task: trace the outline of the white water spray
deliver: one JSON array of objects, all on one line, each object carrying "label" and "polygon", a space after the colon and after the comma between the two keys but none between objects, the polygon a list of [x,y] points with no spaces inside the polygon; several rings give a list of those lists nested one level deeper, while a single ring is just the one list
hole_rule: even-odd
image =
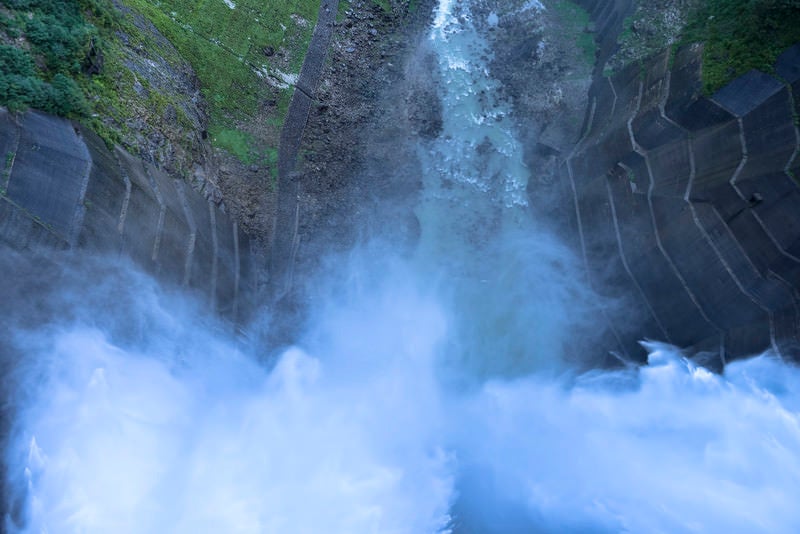
[{"label": "white water spray", "polygon": [[[460,532],[603,531],[792,532],[800,526],[800,512],[794,504],[800,483],[800,371],[766,356],[730,365],[722,377],[693,366],[671,347],[651,345],[650,365],[638,370],[591,373],[573,378],[534,374],[510,380],[491,380],[468,390],[449,388],[439,363],[450,341],[452,313],[405,268],[385,269],[379,276],[356,261],[345,268],[360,277],[344,294],[338,286],[326,293],[326,306],[299,347],[286,351],[271,371],[258,365],[189,302],[162,294],[151,281],[149,292],[124,304],[107,293],[88,292],[89,307],[72,300],[71,319],[16,333],[14,347],[25,364],[18,372],[20,406],[7,456],[15,494],[25,500],[22,532]],[[140,336],[120,336],[129,315],[152,325]],[[140,275],[120,269],[117,296]],[[108,311],[109,320],[86,321],[98,306]]]}]

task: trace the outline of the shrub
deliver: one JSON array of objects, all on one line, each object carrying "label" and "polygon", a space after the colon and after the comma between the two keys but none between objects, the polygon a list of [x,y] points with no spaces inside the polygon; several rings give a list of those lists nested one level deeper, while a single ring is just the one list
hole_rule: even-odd
[{"label": "shrub", "polygon": [[0,45],[0,72],[4,75],[10,75],[31,76],[35,74],[35,66],[30,54],[26,51],[7,45]]},{"label": "shrub", "polygon": [[62,116],[84,116],[88,111],[87,99],[75,79],[82,76],[81,69],[90,48],[100,42],[97,29],[86,19],[83,11],[87,10],[104,16],[110,20],[112,10],[106,0],[3,0],[4,5],[12,9],[11,16],[0,14],[0,30],[10,37],[24,36],[29,46],[28,50],[6,45],[0,45],[0,103],[15,111],[31,107]]},{"label": "shrub", "polygon": [[775,59],[784,49],[800,40],[800,0],[703,0],[692,14],[683,38],[684,42],[705,41],[703,78],[705,92],[712,93],[736,77],[752,69],[771,72]]}]

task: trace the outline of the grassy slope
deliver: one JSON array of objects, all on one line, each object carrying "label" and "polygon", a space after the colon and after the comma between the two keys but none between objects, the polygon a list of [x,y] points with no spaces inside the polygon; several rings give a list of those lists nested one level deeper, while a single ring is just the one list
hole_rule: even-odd
[{"label": "grassy slope", "polygon": [[588,12],[573,1],[565,0],[556,0],[554,6],[563,23],[564,31],[570,35],[575,35],[576,45],[580,49],[585,60],[590,65],[594,64],[597,46],[594,40],[594,35],[586,31],[590,21],[590,16]]},{"label": "grassy slope", "polygon": [[[204,95],[209,105],[212,141],[219,147],[225,148],[247,162],[274,158],[274,150],[258,146],[251,135],[240,126],[256,114],[260,101],[277,96],[277,111],[270,121],[277,130],[282,123],[292,92],[290,87],[279,89],[274,86],[284,85],[281,74],[298,74],[315,24],[320,0],[233,0],[234,9],[221,0],[124,0],[126,4],[146,16],[192,65],[200,81]],[[278,52],[282,49],[288,50],[288,59]],[[300,16],[306,23],[298,24],[294,16]],[[270,77],[274,85],[269,84],[265,77]]]},{"label": "grassy slope", "polygon": [[[121,0],[133,12],[121,13],[111,7],[111,0],[1,0],[0,16],[0,104],[15,109],[30,107],[85,120],[109,142],[118,142],[124,136],[129,120],[140,115],[142,109],[162,110],[171,103],[168,97],[156,91],[146,91],[145,101],[135,86],[141,82],[125,65],[125,55],[119,34],[125,34],[130,46],[142,48],[155,56],[166,57],[178,53],[173,62],[188,61],[197,75],[209,109],[210,121],[209,130],[214,144],[231,152],[244,162],[273,163],[276,156],[275,142],[291,98],[291,76],[299,73],[315,23],[321,0]],[[90,75],[85,72],[86,57],[91,46],[101,49],[105,60],[102,73]],[[142,14],[170,41],[174,48],[161,46],[153,36],[139,27],[133,19]],[[263,101],[274,103],[265,124],[250,127]],[[192,126],[179,111],[178,121],[185,129]]]}]

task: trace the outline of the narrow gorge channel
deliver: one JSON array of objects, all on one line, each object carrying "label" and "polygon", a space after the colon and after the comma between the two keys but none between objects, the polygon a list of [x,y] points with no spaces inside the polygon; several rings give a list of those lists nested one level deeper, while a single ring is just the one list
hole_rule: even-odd
[{"label": "narrow gorge channel", "polygon": [[[600,296],[586,282],[580,259],[542,215],[526,188],[537,170],[525,164],[511,104],[489,70],[492,53],[487,36],[498,16],[476,21],[469,1],[439,0],[424,46],[433,54],[443,119],[437,137],[420,139],[415,149],[423,173],[416,214],[420,227],[419,242],[410,254],[402,253],[376,229],[372,240],[322,263],[325,267],[304,281],[313,304],[293,345],[272,357],[277,348],[254,343],[275,319],[268,305],[236,336],[193,297],[161,285],[123,260],[55,253],[57,268],[28,258],[5,258],[10,306],[6,350],[16,356],[6,381],[12,418],[5,446],[5,529],[10,532],[91,533],[269,533],[796,532],[800,525],[800,371],[769,353],[729,364],[721,375],[710,372],[659,340],[645,341],[649,364],[637,367],[623,358],[607,357],[597,343],[604,310],[623,305]],[[534,0],[522,7],[528,17],[545,9]],[[25,297],[34,291],[43,297],[35,304]]]}]

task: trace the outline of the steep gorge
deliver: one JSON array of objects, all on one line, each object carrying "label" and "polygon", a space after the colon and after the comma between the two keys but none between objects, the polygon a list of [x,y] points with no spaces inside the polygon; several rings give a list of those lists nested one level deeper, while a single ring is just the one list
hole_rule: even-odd
[{"label": "steep gorge", "polygon": [[0,115],[0,147],[14,146],[5,174],[0,221],[5,279],[0,294],[9,307],[0,347],[7,395],[3,409],[5,527],[11,530],[318,532],[436,532],[726,530],[762,528],[789,532],[800,523],[792,498],[798,490],[797,369],[786,362],[796,357],[798,331],[797,104],[800,55],[794,47],[779,57],[774,76],[752,71],[709,97],[703,96],[701,47],[679,47],[611,74],[605,67],[633,3],[585,0],[583,12],[569,2],[441,1],[390,14],[380,4],[322,4],[317,32],[289,108],[278,162],[276,208],[261,215],[276,222],[269,235],[246,235],[227,209],[118,147],[111,151],[88,128],[35,112]]}]

